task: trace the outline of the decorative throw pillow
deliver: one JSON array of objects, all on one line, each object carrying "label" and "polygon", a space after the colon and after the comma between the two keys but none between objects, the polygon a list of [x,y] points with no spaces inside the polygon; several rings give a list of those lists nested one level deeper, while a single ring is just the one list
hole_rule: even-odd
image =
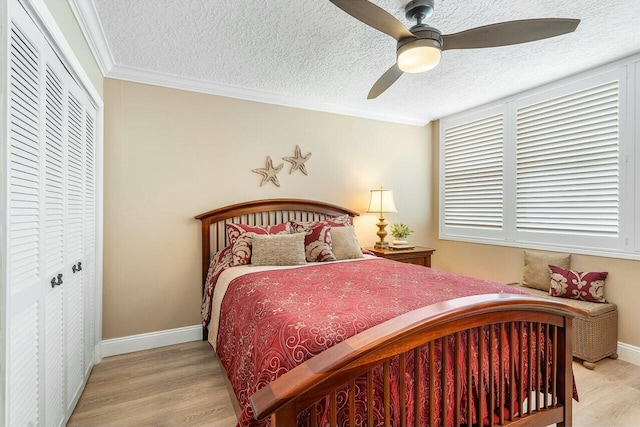
[{"label": "decorative throw pillow", "polygon": [[307,222],[295,220],[291,221],[292,226],[295,232],[296,229],[305,228],[313,226],[321,223],[332,227],[349,226],[353,226],[353,218],[350,216],[345,214],[340,216],[318,221],[313,221]]},{"label": "decorative throw pillow", "polygon": [[290,221],[285,223],[268,226],[253,226],[244,224],[230,223],[226,223],[227,244],[232,246],[233,261],[233,265],[245,265],[251,263],[252,239],[254,235],[260,235],[291,234],[292,228]]},{"label": "decorative throw pillow", "polygon": [[306,264],[304,245],[305,234],[299,233],[294,234],[272,235],[254,235],[251,261],[252,265],[274,265],[279,266]]},{"label": "decorative throw pillow", "polygon": [[348,226],[352,226],[353,224],[353,217],[350,216],[345,214],[337,217],[332,218],[325,220],[329,225],[333,227]]},{"label": "decorative throw pillow", "polygon": [[316,262],[335,261],[336,259],[331,249],[332,241],[331,232],[330,234],[331,227],[321,222],[320,222],[304,228],[295,229],[297,231],[305,234],[305,252],[306,260],[310,262]]},{"label": "decorative throw pillow", "polygon": [[352,225],[352,217],[348,215],[344,215],[319,221],[306,222],[294,220],[290,222],[294,233],[306,233],[305,244],[305,251],[307,262],[314,262],[335,261],[336,259],[332,251],[331,227],[340,227]]},{"label": "decorative throw pillow", "polygon": [[354,227],[350,226],[344,226],[342,227],[335,227],[331,228],[332,238],[332,250],[337,260],[352,259],[364,257],[357,239]]},{"label": "decorative throw pillow", "polygon": [[609,272],[580,272],[571,270],[567,270],[558,266],[550,265],[549,270],[551,276],[549,294],[556,297],[568,298],[598,303],[605,303],[604,292],[604,282]]},{"label": "decorative throw pillow", "polygon": [[549,265],[554,265],[565,269],[569,269],[570,258],[571,254],[553,253],[538,251],[525,250],[524,254],[523,285],[531,288],[545,291],[549,291],[550,278]]},{"label": "decorative throw pillow", "polygon": [[250,232],[257,234],[267,235],[272,234],[290,234],[292,231],[292,226],[291,221],[279,224],[266,226],[255,226],[237,223],[226,223],[227,246],[234,244],[238,237],[245,233]]}]

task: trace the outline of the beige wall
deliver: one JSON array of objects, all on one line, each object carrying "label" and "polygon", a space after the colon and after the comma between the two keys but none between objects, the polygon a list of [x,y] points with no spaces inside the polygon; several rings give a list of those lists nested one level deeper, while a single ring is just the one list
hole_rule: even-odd
[{"label": "beige wall", "polygon": [[[522,268],[524,260],[524,250],[520,248],[457,242],[438,239],[437,221],[431,224],[432,235],[437,239],[434,244],[437,251],[433,259],[433,267],[439,269],[505,283],[519,282],[522,277]],[[572,254],[570,268],[582,271],[609,271],[605,284],[605,296],[608,300],[617,304],[619,308],[619,330],[618,341],[640,347],[640,261],[617,259]],[[433,131],[432,144],[433,149],[432,190],[431,194],[432,206],[431,218],[438,218],[438,181],[439,167],[438,122],[432,122]]]},{"label": "beige wall", "polygon": [[[104,218],[104,292],[103,335],[105,339],[199,324],[200,290],[200,223],[193,218],[197,214],[233,203],[262,198],[291,197],[321,200],[345,206],[364,214],[355,223],[361,244],[369,245],[375,242],[377,215],[366,213],[370,190],[382,185],[394,191],[398,214],[387,214],[387,222],[404,221],[416,232],[410,237],[413,242],[425,245],[433,244],[430,234],[431,153],[431,127],[417,127],[225,98],[109,79],[105,79]],[[288,163],[279,175],[280,189],[270,184],[260,187],[260,176],[250,171],[264,166],[266,156],[270,155],[276,164],[282,163],[281,157],[293,155],[296,144],[313,155],[307,163],[308,175],[288,173]]]},{"label": "beige wall", "polygon": [[103,96],[103,76],[98,66],[70,7],[67,0],[44,0],[44,2],[61,29],[64,36],[74,52],[91,81],[96,90],[101,97]]}]

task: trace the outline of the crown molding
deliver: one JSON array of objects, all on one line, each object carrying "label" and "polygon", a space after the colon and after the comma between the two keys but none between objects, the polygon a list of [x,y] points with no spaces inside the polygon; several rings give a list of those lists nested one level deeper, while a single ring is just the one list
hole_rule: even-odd
[{"label": "crown molding", "polygon": [[95,7],[93,0],[67,0],[82,31],[103,75],[106,77],[114,66],[114,61]]},{"label": "crown molding", "polygon": [[204,80],[147,70],[115,64],[114,60],[96,10],[93,0],[67,0],[73,12],[104,77],[147,84],[238,99],[350,116],[417,126],[426,126],[430,120],[411,116],[395,115],[373,110],[315,101],[300,97],[261,90],[212,82]]},{"label": "crown molding", "polygon": [[382,112],[327,103],[317,102],[304,98],[255,89],[223,84],[197,79],[118,65],[114,65],[106,77],[116,79],[188,91],[271,104],[350,116],[418,126],[425,126],[429,121],[413,117],[387,114]]}]

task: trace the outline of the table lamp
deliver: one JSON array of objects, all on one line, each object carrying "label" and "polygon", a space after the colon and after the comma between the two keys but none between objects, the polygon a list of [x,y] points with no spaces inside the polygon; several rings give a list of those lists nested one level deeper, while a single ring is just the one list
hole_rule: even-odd
[{"label": "table lamp", "polygon": [[376,234],[379,236],[379,241],[375,243],[375,248],[383,249],[389,247],[389,243],[384,240],[388,233],[385,230],[387,225],[384,220],[384,213],[391,212],[397,212],[392,191],[388,190],[384,190],[382,187],[378,190],[371,190],[370,204],[367,212],[372,213],[379,213],[379,222],[376,224],[379,230]]}]

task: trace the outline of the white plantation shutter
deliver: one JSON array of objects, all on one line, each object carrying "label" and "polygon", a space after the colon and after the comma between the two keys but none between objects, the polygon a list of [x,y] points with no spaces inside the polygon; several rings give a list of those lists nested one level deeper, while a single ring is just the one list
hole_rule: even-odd
[{"label": "white plantation shutter", "polygon": [[618,237],[619,230],[619,81],[613,81],[517,109],[516,196],[516,226],[518,231],[526,231]]},{"label": "white plantation shutter", "polygon": [[[627,84],[627,66],[622,66],[557,85],[534,90],[501,103],[442,119],[440,123],[440,237],[446,239],[596,254],[629,254],[635,251],[640,254],[633,240],[632,229],[640,229],[640,215],[634,209],[639,203],[633,199],[634,178],[634,135],[629,124],[633,102],[629,100],[632,85]],[[640,73],[637,84],[640,88]]]},{"label": "white plantation shutter", "polygon": [[470,121],[444,127],[444,180],[443,215],[445,228],[465,228],[480,233],[484,230],[501,231],[504,227],[504,189],[503,182],[504,162],[503,158],[504,132],[504,118],[501,112]]}]

